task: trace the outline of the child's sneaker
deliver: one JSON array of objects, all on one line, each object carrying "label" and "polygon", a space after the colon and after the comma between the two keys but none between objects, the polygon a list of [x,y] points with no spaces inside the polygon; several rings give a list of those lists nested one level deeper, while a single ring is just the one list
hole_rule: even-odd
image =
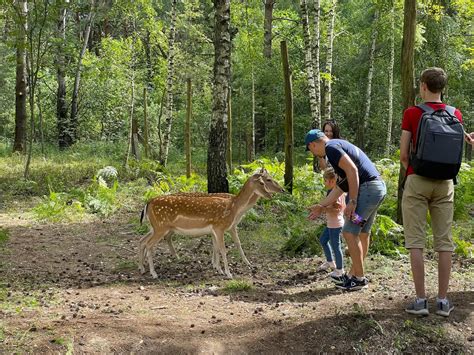
[{"label": "child's sneaker", "polygon": [[442,300],[437,299],[437,307],[436,314],[446,317],[448,317],[453,309],[454,309],[454,307],[449,300],[446,299]]},{"label": "child's sneaker", "polygon": [[345,281],[348,277],[347,276],[344,272],[343,269],[336,269],[330,273],[329,276],[333,282],[337,284],[341,284],[345,282]]},{"label": "child's sneaker", "polygon": [[427,301],[426,299],[418,299],[417,297],[413,303],[409,304],[405,310],[408,313],[418,315],[428,315],[429,313]]},{"label": "child's sneaker", "polygon": [[363,276],[362,280],[358,280],[357,277],[353,276],[351,278],[347,278],[347,279],[344,283],[340,285],[336,285],[337,288],[347,291],[355,291],[363,289],[368,287],[368,280],[364,277]]},{"label": "child's sneaker", "polygon": [[327,261],[323,263],[318,267],[317,271],[326,271],[331,268],[335,268],[335,265],[333,261],[329,262]]}]

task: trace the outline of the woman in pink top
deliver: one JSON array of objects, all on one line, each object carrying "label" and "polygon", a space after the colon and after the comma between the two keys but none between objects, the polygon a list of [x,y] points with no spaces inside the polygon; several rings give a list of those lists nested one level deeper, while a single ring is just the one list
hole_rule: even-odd
[{"label": "woman in pink top", "polygon": [[[325,208],[327,225],[320,237],[320,241],[326,258],[325,262],[319,266],[318,271],[324,271],[330,268],[336,269],[331,272],[330,276],[334,282],[339,283],[344,280],[343,257],[341,247],[341,231],[344,224],[343,212],[345,207],[345,195],[343,193],[333,205]],[[336,180],[337,176],[332,168],[328,168],[323,172],[324,183],[329,193],[336,185]],[[333,259],[334,254],[335,264]]]}]

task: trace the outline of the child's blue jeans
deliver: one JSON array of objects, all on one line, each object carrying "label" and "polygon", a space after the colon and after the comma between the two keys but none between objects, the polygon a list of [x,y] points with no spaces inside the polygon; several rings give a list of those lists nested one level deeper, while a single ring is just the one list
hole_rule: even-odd
[{"label": "child's blue jeans", "polygon": [[341,249],[341,238],[340,238],[342,227],[336,228],[330,228],[326,227],[320,237],[320,242],[322,246],[327,261],[329,262],[333,261],[333,253],[335,259],[336,269],[343,269],[343,257]]}]

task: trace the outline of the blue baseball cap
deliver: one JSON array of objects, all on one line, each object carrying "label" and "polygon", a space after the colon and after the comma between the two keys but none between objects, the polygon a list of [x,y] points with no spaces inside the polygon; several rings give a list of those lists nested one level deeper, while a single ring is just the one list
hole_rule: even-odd
[{"label": "blue baseball cap", "polygon": [[309,151],[308,145],[312,142],[317,140],[325,136],[325,135],[321,130],[317,129],[312,129],[307,133],[305,137],[306,151]]}]

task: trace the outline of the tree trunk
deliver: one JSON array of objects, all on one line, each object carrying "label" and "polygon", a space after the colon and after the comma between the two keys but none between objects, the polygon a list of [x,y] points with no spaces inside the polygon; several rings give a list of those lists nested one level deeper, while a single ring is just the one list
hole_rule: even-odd
[{"label": "tree trunk", "polygon": [[149,156],[149,141],[148,137],[149,133],[148,119],[147,102],[147,89],[146,86],[143,90],[144,111],[144,126],[143,130],[144,144],[144,153],[146,160]]},{"label": "tree trunk", "polygon": [[336,14],[336,10],[337,0],[332,0],[332,3],[329,14],[328,29],[328,42],[327,46],[326,69],[325,87],[324,104],[324,116],[325,120],[330,120],[332,117],[332,71],[333,51],[334,31],[334,27]]},{"label": "tree trunk", "polygon": [[249,160],[252,161],[255,159],[256,149],[256,133],[255,112],[256,108],[255,93],[255,79],[253,71],[252,74],[252,91],[251,95],[252,99],[251,125],[250,140],[250,151]]},{"label": "tree trunk", "polygon": [[315,105],[317,109],[317,119],[313,121],[311,127],[314,128],[320,128],[321,124],[321,89],[320,66],[319,62],[320,54],[320,28],[319,24],[320,22],[320,0],[314,0],[314,8],[313,6],[314,14],[314,32],[312,44],[312,57],[315,91],[315,98],[316,102]]},{"label": "tree trunk", "polygon": [[226,156],[227,124],[227,97],[229,92],[230,70],[230,53],[231,49],[230,28],[230,0],[214,0],[215,17],[214,32],[215,36],[214,41],[215,54],[214,61],[214,79],[213,108],[209,137],[209,144],[207,165],[208,185],[208,192],[229,192],[229,187],[227,179]]},{"label": "tree trunk", "polygon": [[146,85],[148,90],[152,90],[154,86],[153,83],[153,78],[154,76],[152,60],[150,45],[150,31],[146,30],[145,34],[142,40],[145,55],[146,69]]},{"label": "tree trunk", "polygon": [[273,12],[273,8],[276,1],[274,0],[265,0],[265,4],[264,27],[264,43],[263,54],[264,58],[270,59],[272,55],[272,28]]},{"label": "tree trunk", "polygon": [[28,88],[27,83],[26,55],[27,37],[27,0],[18,1],[18,6],[19,22],[17,39],[16,44],[16,67],[15,108],[15,133],[13,151],[16,151],[24,153],[26,152],[26,136],[27,110],[26,106],[27,102],[27,92]]},{"label": "tree trunk", "polygon": [[316,124],[316,128],[320,126],[319,111],[319,103],[317,102],[315,88],[315,81],[313,67],[313,63],[311,49],[311,43],[309,27],[308,19],[307,4],[307,0],[300,0],[301,13],[303,29],[304,38],[305,54],[305,64],[307,76],[310,106],[312,121],[312,125]]},{"label": "tree trunk", "polygon": [[165,123],[163,141],[163,147],[160,151],[160,163],[166,167],[168,157],[172,124],[173,108],[173,88],[174,74],[175,38],[176,34],[175,30],[176,20],[176,10],[177,0],[172,0],[171,19],[169,38],[168,69],[166,85],[167,98],[165,108]]},{"label": "tree trunk", "polygon": [[186,112],[185,135],[185,144],[186,166],[186,174],[187,178],[190,178],[191,174],[191,129],[192,107],[192,85],[191,78],[187,78],[187,108]]},{"label": "tree trunk", "polygon": [[[414,74],[414,50],[416,27],[416,0],[405,0],[404,7],[404,22],[402,47],[401,70],[402,102],[404,110],[410,106],[414,105],[415,101]],[[401,225],[402,221],[401,202],[403,191],[403,185],[406,172],[403,166],[400,163],[400,168],[398,184],[397,222]]]},{"label": "tree trunk", "polygon": [[284,183],[288,192],[292,193],[293,181],[293,150],[294,144],[293,121],[293,108],[292,85],[291,73],[289,65],[288,52],[286,41],[281,41],[281,47],[282,63],[284,76],[285,88],[285,166]]},{"label": "tree trunk", "polygon": [[231,85],[229,85],[228,99],[227,102],[228,123],[227,128],[228,126],[227,133],[227,160],[228,170],[232,175],[232,156],[233,152],[232,151],[232,118],[232,92]]},{"label": "tree trunk", "polygon": [[370,117],[371,102],[372,84],[374,70],[375,54],[376,43],[377,35],[377,20],[378,14],[376,9],[374,17],[371,39],[371,46],[369,54],[369,67],[367,79],[367,86],[365,108],[365,113],[362,122],[359,122],[358,126],[359,134],[358,144],[360,148],[365,149],[366,142],[366,138],[365,134],[368,130],[368,126]]},{"label": "tree trunk", "polygon": [[80,83],[82,66],[82,60],[84,56],[87,49],[89,39],[94,16],[94,0],[91,0],[91,7],[87,22],[86,28],[83,41],[83,46],[80,53],[77,63],[76,73],[75,78],[71,101],[70,126],[71,144],[73,144],[77,141],[78,119],[77,121],[78,107],[78,99]]},{"label": "tree trunk", "polygon": [[385,156],[388,157],[390,156],[391,139],[392,132],[393,114],[393,78],[395,55],[395,46],[394,42],[395,32],[395,4],[393,0],[391,9],[390,18],[391,31],[390,38],[390,56],[389,69],[388,98],[388,113],[387,132],[385,148]]},{"label": "tree trunk", "polygon": [[64,149],[72,145],[72,138],[68,116],[68,109],[66,95],[66,79],[65,56],[64,49],[66,42],[66,23],[67,9],[65,8],[60,9],[60,14],[58,24],[58,38],[60,38],[57,48],[58,53],[56,58],[57,74],[57,89],[56,110],[58,134],[58,145],[60,149]]}]

